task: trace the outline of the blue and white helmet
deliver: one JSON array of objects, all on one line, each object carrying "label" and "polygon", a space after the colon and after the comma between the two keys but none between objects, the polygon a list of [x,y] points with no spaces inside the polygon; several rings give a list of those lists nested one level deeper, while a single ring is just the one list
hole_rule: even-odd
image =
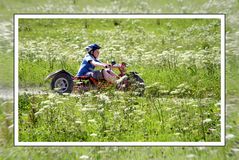
[{"label": "blue and white helmet", "polygon": [[96,51],[94,50],[102,48],[98,45],[96,44],[92,44],[86,47],[86,51],[89,53],[92,51]]}]

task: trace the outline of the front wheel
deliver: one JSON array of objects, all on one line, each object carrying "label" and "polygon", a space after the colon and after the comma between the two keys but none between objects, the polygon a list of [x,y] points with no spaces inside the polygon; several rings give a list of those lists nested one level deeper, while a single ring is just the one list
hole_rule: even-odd
[{"label": "front wheel", "polygon": [[138,93],[139,96],[143,96],[144,95],[145,87],[144,80],[139,76],[137,72],[130,72],[128,75],[123,78],[122,79],[117,85],[117,89],[126,91],[129,90],[133,91]]},{"label": "front wheel", "polygon": [[64,73],[60,73],[56,75],[52,80],[51,85],[51,89],[54,90],[59,93],[71,93],[73,89],[73,81],[71,77],[72,76],[67,75],[69,74]]}]

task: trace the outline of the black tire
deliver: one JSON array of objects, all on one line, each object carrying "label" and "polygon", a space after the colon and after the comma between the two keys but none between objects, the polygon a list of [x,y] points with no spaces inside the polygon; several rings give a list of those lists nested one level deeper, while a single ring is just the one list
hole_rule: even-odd
[{"label": "black tire", "polygon": [[116,88],[120,90],[126,91],[130,90],[133,91],[138,92],[139,97],[144,95],[145,88],[144,81],[137,73],[138,72],[129,72],[129,74],[127,74],[127,77],[121,81],[121,82],[117,84]]},{"label": "black tire", "polygon": [[[73,89],[73,84],[74,84],[72,79],[71,76],[65,73],[60,73],[56,75],[52,78],[51,85],[51,89],[54,90],[59,93],[71,93]],[[58,88],[60,89],[55,89]]]},{"label": "black tire", "polygon": [[139,96],[143,96],[144,95],[145,87],[144,80],[139,76],[137,72],[130,72],[129,75],[129,80],[131,83],[129,87],[131,88],[131,90],[138,92]]},{"label": "black tire", "polygon": [[144,80],[135,72],[130,72],[130,73],[132,77],[135,81],[140,83],[144,83]]}]

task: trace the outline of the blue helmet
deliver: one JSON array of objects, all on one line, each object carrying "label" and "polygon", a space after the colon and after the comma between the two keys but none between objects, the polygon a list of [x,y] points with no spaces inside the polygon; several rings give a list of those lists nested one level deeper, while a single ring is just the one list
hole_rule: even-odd
[{"label": "blue helmet", "polygon": [[94,50],[102,48],[98,45],[96,44],[92,44],[86,47],[86,51],[89,53],[92,51],[96,51]]}]

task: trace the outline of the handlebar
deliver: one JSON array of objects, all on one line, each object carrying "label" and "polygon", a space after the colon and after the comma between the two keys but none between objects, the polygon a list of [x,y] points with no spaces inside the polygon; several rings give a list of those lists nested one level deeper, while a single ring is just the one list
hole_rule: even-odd
[{"label": "handlebar", "polygon": [[126,63],[124,62],[123,62],[120,64],[116,64],[115,60],[114,62],[113,60],[111,63],[111,67],[112,66],[116,67],[119,68],[123,67],[121,66],[126,67]]},{"label": "handlebar", "polygon": [[114,61],[112,61],[111,64],[105,66],[105,68],[110,68],[114,67],[115,68],[119,68],[126,67],[126,63],[124,62],[123,62],[120,64],[116,64],[116,62]]},{"label": "handlebar", "polygon": [[113,66],[111,65],[106,65],[105,68],[111,68]]},{"label": "handlebar", "polygon": [[108,69],[112,70],[112,68],[118,68],[119,72],[120,70],[120,75],[125,75],[126,71],[126,64],[127,63],[123,62],[120,64],[116,64],[116,62],[114,61],[112,61],[111,64],[105,66],[105,68],[110,68]]}]

